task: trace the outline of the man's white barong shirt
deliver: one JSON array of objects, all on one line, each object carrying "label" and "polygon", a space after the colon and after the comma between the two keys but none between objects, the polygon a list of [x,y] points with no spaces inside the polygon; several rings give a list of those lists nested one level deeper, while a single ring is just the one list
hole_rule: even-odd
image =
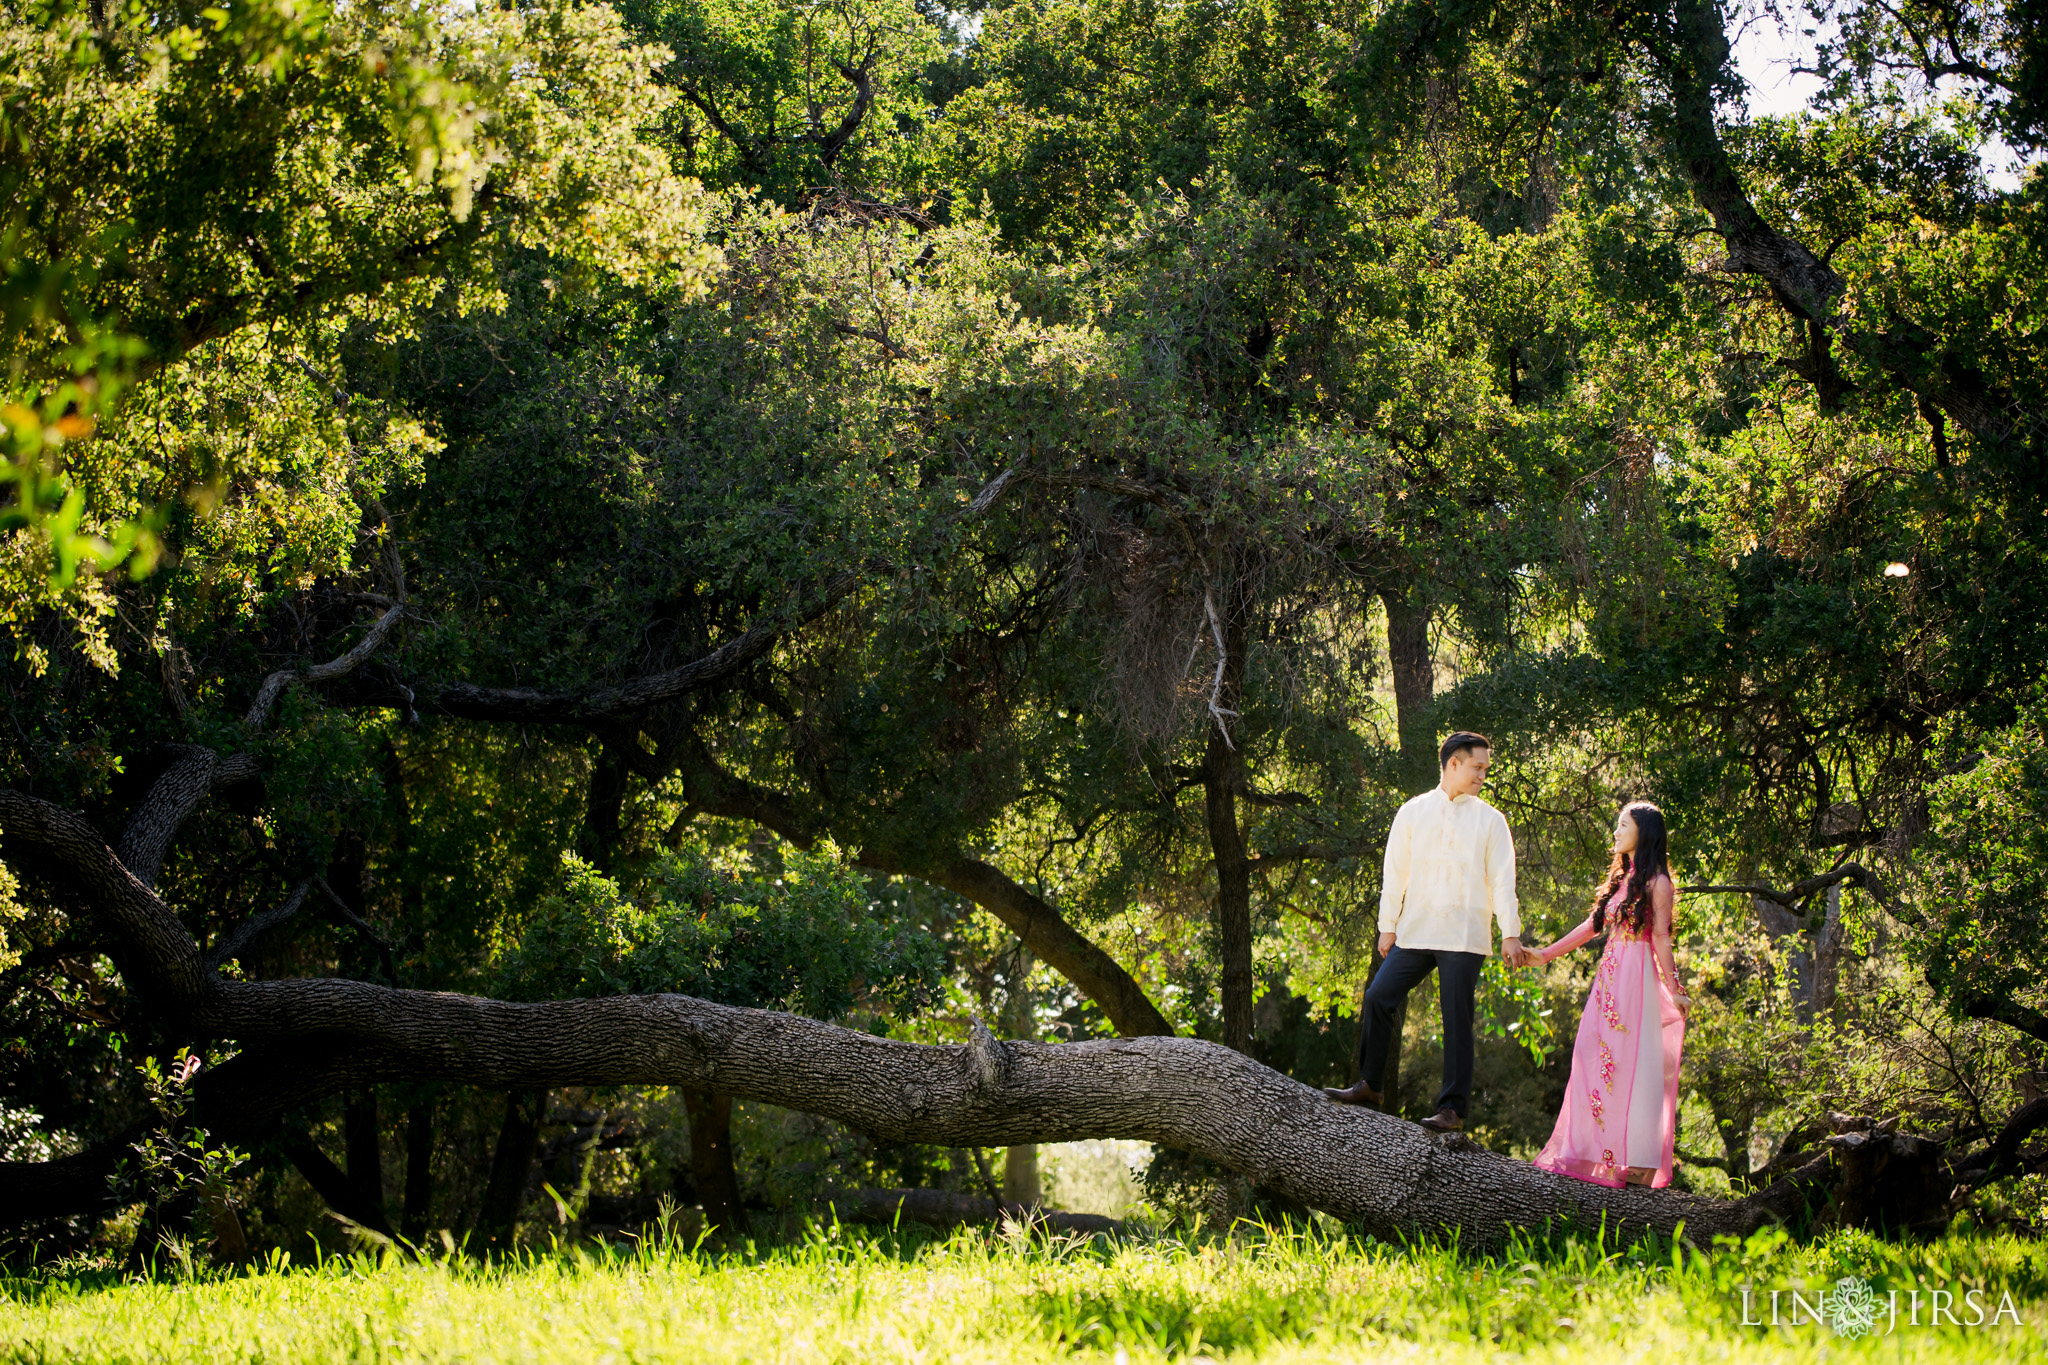
[{"label": "man's white barong shirt", "polygon": [[1507,820],[1497,809],[1473,795],[1448,796],[1439,786],[1406,802],[1396,815],[1387,841],[1378,928],[1395,934],[1397,946],[1410,949],[1492,954],[1491,919],[1497,919],[1503,939],[1521,934],[1515,878],[1515,852]]}]

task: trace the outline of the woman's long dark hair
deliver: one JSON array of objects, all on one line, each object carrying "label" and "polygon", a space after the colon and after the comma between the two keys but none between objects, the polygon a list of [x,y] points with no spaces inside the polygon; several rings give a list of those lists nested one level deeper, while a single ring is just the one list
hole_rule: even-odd
[{"label": "woman's long dark hair", "polygon": [[1668,832],[1661,809],[1647,802],[1631,802],[1623,808],[1637,828],[1637,844],[1632,856],[1615,853],[1606,877],[1594,899],[1591,915],[1596,934],[1605,931],[1608,901],[1626,877],[1627,888],[1615,910],[1619,925],[1640,934],[1649,916],[1648,885],[1659,876],[1668,876]]}]

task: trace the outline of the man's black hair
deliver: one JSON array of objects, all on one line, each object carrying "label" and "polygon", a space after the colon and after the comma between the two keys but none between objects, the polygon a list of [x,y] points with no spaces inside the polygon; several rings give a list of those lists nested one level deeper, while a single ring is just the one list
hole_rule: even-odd
[{"label": "man's black hair", "polygon": [[1452,733],[1443,741],[1440,750],[1440,768],[1447,765],[1455,755],[1470,749],[1481,748],[1491,749],[1491,742],[1487,737],[1479,733],[1460,730]]}]

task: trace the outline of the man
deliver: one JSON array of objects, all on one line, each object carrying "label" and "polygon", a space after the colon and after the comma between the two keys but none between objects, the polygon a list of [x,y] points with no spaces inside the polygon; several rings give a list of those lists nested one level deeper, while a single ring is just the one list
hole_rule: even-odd
[{"label": "man", "polygon": [[1366,992],[1355,1084],[1345,1089],[1324,1088],[1329,1097],[1342,1103],[1383,1106],[1380,1084],[1388,1047],[1401,1045],[1393,1033],[1394,1015],[1411,990],[1433,970],[1437,972],[1444,1038],[1443,1082],[1435,1113],[1422,1125],[1438,1132],[1460,1131],[1468,1111],[1474,1058],[1474,993],[1481,968],[1491,949],[1491,919],[1499,920],[1503,955],[1512,966],[1523,963],[1512,838],[1504,816],[1478,797],[1492,760],[1490,740],[1473,732],[1457,731],[1440,746],[1440,786],[1405,803],[1393,822],[1385,853],[1378,945],[1382,961]]}]

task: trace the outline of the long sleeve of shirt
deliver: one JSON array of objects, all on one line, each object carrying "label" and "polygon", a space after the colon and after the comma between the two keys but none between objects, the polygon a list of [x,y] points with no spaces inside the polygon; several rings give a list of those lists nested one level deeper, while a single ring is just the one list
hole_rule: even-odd
[{"label": "long sleeve of shirt", "polygon": [[1518,937],[1521,931],[1515,882],[1515,852],[1505,817],[1487,803],[1473,796],[1448,797],[1439,787],[1410,800],[1397,814],[1389,834],[1384,864],[1379,929],[1396,935],[1397,943],[1410,949],[1491,953],[1493,920],[1498,923],[1502,937]]}]

